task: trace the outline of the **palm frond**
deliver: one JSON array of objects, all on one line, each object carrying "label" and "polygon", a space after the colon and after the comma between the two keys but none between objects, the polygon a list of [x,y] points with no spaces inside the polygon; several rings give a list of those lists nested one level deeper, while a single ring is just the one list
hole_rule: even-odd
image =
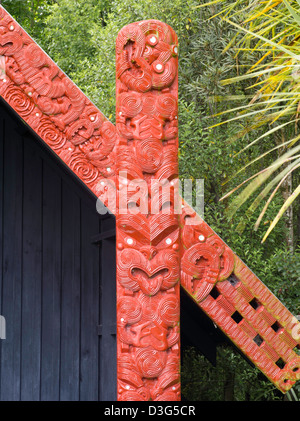
[{"label": "palm frond", "polygon": [[[243,171],[251,165],[277,150],[282,151],[280,156],[275,159],[272,164],[241,182],[224,195],[221,201],[240,191],[227,207],[227,216],[231,219],[238,209],[245,204],[257,190],[261,190],[249,207],[246,216],[252,214],[261,202],[266,201],[255,225],[257,229],[271,202],[288,176],[299,169],[299,160],[298,156],[300,136],[297,135],[300,112],[300,45],[300,0],[257,0],[250,3],[246,1],[237,1],[225,2],[221,0],[217,0],[209,3],[219,7],[218,14],[237,31],[230,43],[224,48],[224,52],[234,49],[235,58],[242,54],[251,54],[255,59],[243,73],[223,80],[221,85],[239,84],[254,80],[243,89],[249,92],[256,90],[253,95],[236,96],[236,100],[249,100],[248,104],[237,106],[217,114],[213,117],[230,116],[227,120],[223,119],[210,126],[211,128],[226,124],[244,123],[240,130],[235,130],[229,142],[233,142],[250,135],[248,144],[242,147],[235,156],[248,152],[252,147],[259,145],[266,140],[270,142],[283,136],[288,140],[274,146],[245,165],[224,183],[231,182]],[[264,237],[264,241],[287,209],[294,201],[299,194],[298,187],[293,194],[285,201]],[[254,138],[250,134],[265,127],[265,130]],[[230,98],[223,98],[224,101],[234,100],[234,95]],[[222,101],[219,97],[215,101]]]},{"label": "palm frond", "polygon": [[262,242],[265,242],[270,233],[274,228],[277,224],[286,211],[292,204],[299,195],[300,193],[300,183],[298,186],[285,202],[278,213],[273,221],[270,226],[263,238]]}]

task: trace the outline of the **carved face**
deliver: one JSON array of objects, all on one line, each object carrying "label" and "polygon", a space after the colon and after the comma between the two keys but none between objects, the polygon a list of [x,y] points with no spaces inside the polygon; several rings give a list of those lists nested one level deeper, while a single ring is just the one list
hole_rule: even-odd
[{"label": "carved face", "polygon": [[[160,214],[149,217],[145,215],[140,214],[133,217],[130,215],[124,215],[118,222],[118,236],[117,243],[119,251],[118,278],[121,285],[125,288],[135,292],[141,290],[145,294],[149,296],[153,296],[160,290],[166,290],[175,286],[179,279],[179,275],[178,236],[178,227],[175,215],[164,215]],[[164,228],[162,231],[160,227]]]},{"label": "carved face", "polygon": [[126,92],[119,95],[117,106],[117,127],[121,135],[127,139],[144,140],[154,140],[159,141],[177,137],[178,133],[177,114],[177,99],[170,93],[165,93],[157,95],[150,93],[145,94],[142,98],[137,92]]},{"label": "carved face", "polygon": [[160,352],[166,350],[180,339],[177,325],[179,316],[179,301],[173,294],[166,294],[162,297],[157,295],[152,297],[147,296],[140,292],[135,297],[129,296],[123,296],[118,302],[118,327],[121,340],[125,344],[143,348],[151,346]]},{"label": "carved face", "polygon": [[205,299],[217,282],[227,279],[233,271],[235,262],[235,258],[233,253],[226,245],[200,217],[194,220],[195,224],[191,225],[187,223],[189,219],[193,217],[193,214],[189,214],[188,209],[185,209],[182,214],[181,219],[183,226],[181,234],[183,243],[185,250],[182,257],[181,266],[181,284],[192,293],[195,299],[199,302]]},{"label": "carved face", "polygon": [[151,89],[161,90],[169,87],[174,81],[177,75],[177,58],[178,50],[176,33],[170,29],[166,31],[166,28],[159,27],[159,23],[153,21],[153,25],[144,26],[142,22],[140,25],[133,24],[126,27],[119,33],[116,44],[116,50],[118,58],[117,63],[117,75],[125,86],[133,91],[140,92],[147,92]]}]

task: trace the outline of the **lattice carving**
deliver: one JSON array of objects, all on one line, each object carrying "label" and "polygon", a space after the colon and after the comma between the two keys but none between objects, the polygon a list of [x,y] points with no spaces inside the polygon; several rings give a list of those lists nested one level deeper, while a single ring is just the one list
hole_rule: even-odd
[{"label": "lattice carving", "polygon": [[[185,203],[181,221],[182,231],[182,263],[181,284],[192,298],[245,355],[284,393],[290,389],[300,377],[300,357],[295,351],[296,347],[300,348],[300,323],[286,308],[198,215]],[[190,217],[199,222],[193,225],[189,225]]]},{"label": "lattice carving", "polygon": [[[118,400],[178,400],[180,396],[179,361],[179,281],[189,295],[264,374],[285,394],[300,377],[300,358],[294,350],[300,346],[300,323],[211,229],[199,216],[195,225],[189,223],[195,212],[184,202],[180,224],[174,210],[174,191],[168,196],[157,182],[164,180],[172,183],[178,176],[177,156],[178,142],[177,101],[177,39],[173,30],[161,22],[149,21],[132,24],[121,30],[117,42],[117,130],[78,88],[36,44],[6,11],[0,5],[0,54],[5,62],[5,74],[0,74],[0,95],[52,150],[117,217],[118,345]],[[124,201],[110,201],[117,193],[119,199],[126,190]],[[126,213],[129,207],[134,215]],[[144,183],[135,183],[138,178]]]}]

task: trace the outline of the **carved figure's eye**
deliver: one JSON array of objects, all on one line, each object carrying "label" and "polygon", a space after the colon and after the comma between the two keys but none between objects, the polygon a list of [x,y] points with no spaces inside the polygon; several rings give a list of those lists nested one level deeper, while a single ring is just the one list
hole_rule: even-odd
[{"label": "carved figure's eye", "polygon": [[134,245],[135,242],[134,239],[133,239],[130,237],[126,237],[125,240],[126,244],[130,246]]},{"label": "carved figure's eye", "polygon": [[125,247],[127,246],[132,247],[140,247],[140,246],[149,244],[149,238],[143,234],[142,230],[137,230],[129,225],[123,224],[122,223],[119,227],[121,232],[122,240],[121,240]]},{"label": "carved figure's eye", "polygon": [[174,56],[177,56],[178,54],[178,46],[177,45],[173,45],[172,48],[172,52]]},{"label": "carved figure's eye", "polygon": [[154,71],[157,73],[162,73],[164,71],[165,67],[163,63],[157,61],[155,62],[154,62],[152,66],[153,66]]},{"label": "carved figure's eye", "polygon": [[175,225],[169,227],[161,232],[152,242],[152,244],[158,248],[164,248],[167,246],[171,246],[175,244],[178,239],[178,234],[179,234],[177,225]]},{"label": "carved figure's eye", "polygon": [[146,42],[151,46],[155,46],[158,42],[158,39],[156,35],[152,34],[150,34],[147,38]]},{"label": "carved figure's eye", "polygon": [[148,56],[152,54],[152,48],[150,46],[146,46],[144,53],[144,56]]}]

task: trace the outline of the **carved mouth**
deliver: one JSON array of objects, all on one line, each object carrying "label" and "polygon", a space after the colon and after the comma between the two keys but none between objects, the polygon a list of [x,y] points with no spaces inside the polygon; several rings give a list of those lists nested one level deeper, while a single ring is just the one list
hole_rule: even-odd
[{"label": "carved mouth", "polygon": [[140,268],[132,268],[131,273],[132,277],[136,280],[144,294],[152,296],[156,294],[160,289],[166,275],[168,275],[169,271],[167,268],[160,269],[152,275]]}]

